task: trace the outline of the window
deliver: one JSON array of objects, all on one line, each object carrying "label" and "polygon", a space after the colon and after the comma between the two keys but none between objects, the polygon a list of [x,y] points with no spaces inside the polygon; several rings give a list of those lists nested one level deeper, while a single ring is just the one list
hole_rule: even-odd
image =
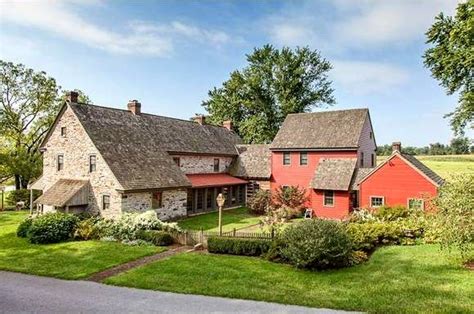
[{"label": "window", "polygon": [[424,203],[423,199],[408,198],[408,208],[411,209],[424,209]]},{"label": "window", "polygon": [[173,161],[175,162],[178,167],[180,167],[180,157],[173,157]]},{"label": "window", "polygon": [[61,135],[62,137],[66,137],[66,127],[61,127]]},{"label": "window", "polygon": [[219,172],[220,168],[220,160],[219,158],[215,158],[214,161],[214,172]]},{"label": "window", "polygon": [[90,173],[96,171],[96,155],[90,155],[89,158],[89,171]]},{"label": "window", "polygon": [[371,154],[371,167],[375,167],[375,154]]},{"label": "window", "polygon": [[371,207],[379,207],[384,205],[384,198],[380,196],[372,196],[371,195],[370,200]]},{"label": "window", "polygon": [[57,158],[57,171],[59,171],[63,170],[64,166],[64,156],[62,155],[58,155]]},{"label": "window", "polygon": [[324,191],[324,195],[323,204],[325,206],[330,206],[330,207],[334,206],[334,191]]},{"label": "window", "polygon": [[364,167],[364,154],[362,151],[360,154],[360,167]]},{"label": "window", "polygon": [[307,165],[308,163],[308,157],[307,152],[300,152],[300,165]]},{"label": "window", "polygon": [[157,209],[162,207],[162,192],[153,192],[152,195],[152,207],[153,209]]},{"label": "window", "polygon": [[283,165],[290,165],[291,162],[290,157],[290,152],[284,152],[283,155]]},{"label": "window", "polygon": [[374,132],[370,131],[369,136],[370,139],[374,138],[373,137],[373,133]]},{"label": "window", "polygon": [[109,209],[110,207],[110,196],[108,195],[103,195],[102,198],[102,209],[105,210]]}]

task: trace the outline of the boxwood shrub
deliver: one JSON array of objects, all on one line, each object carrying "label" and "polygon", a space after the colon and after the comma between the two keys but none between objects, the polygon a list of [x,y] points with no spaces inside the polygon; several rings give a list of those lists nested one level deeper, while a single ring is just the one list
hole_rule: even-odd
[{"label": "boxwood shrub", "polygon": [[26,238],[27,237],[32,224],[33,220],[32,218],[28,217],[20,223],[17,229],[17,233],[16,233],[18,237]]},{"label": "boxwood shrub", "polygon": [[356,250],[370,251],[379,245],[392,244],[401,244],[407,236],[401,223],[388,221],[380,222],[374,221],[376,222],[360,223],[349,223],[347,226],[347,230],[353,243],[353,249]]},{"label": "boxwood shrub", "polygon": [[280,249],[281,256],[289,263],[299,268],[316,269],[336,268],[349,265],[349,260],[352,250],[352,245],[351,240],[342,223],[329,220],[314,219],[316,220],[306,220],[296,224],[292,225],[283,231],[279,240],[282,245]]},{"label": "boxwood shrub", "polygon": [[270,240],[262,239],[231,238],[225,237],[216,237],[218,236],[208,238],[208,250],[210,253],[225,254],[237,255],[252,256],[260,256],[266,253],[270,248],[272,243]]},{"label": "boxwood shrub", "polygon": [[74,231],[79,220],[75,215],[62,213],[49,213],[40,216],[34,219],[29,230],[28,236],[31,243],[43,244],[48,243],[55,243],[65,241],[73,237]]},{"label": "boxwood shrub", "polygon": [[173,238],[170,233],[164,231],[158,230],[141,230],[137,232],[137,238],[154,244],[154,245],[161,246],[167,246],[172,245],[174,241]]}]

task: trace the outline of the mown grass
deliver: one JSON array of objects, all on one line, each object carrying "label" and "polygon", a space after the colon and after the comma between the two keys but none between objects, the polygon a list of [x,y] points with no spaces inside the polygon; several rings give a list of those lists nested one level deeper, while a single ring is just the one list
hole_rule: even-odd
[{"label": "mown grass", "polygon": [[337,270],[318,272],[298,270],[287,265],[270,262],[259,258],[191,253],[179,255],[138,268],[108,279],[106,283],[115,285],[174,292],[256,300],[325,308],[364,311],[373,313],[438,312],[452,313],[471,312],[474,307],[474,277],[472,271],[461,268],[440,252],[437,246],[431,245],[408,247],[395,246],[382,248],[376,251],[368,262],[355,267]]},{"label": "mown grass", "polygon": [[[425,156],[421,155],[415,157],[418,159],[435,172],[443,178],[448,179],[453,175],[468,174],[474,174],[474,155],[447,155]],[[384,161],[389,156],[377,156],[377,162],[379,163]]]},{"label": "mown grass", "polygon": [[95,241],[74,241],[56,244],[40,245],[31,244],[25,239],[16,237],[17,224],[27,216],[28,212],[0,212],[0,270],[4,270],[68,279],[77,279],[86,277],[96,272],[145,256],[160,252],[165,248],[150,246],[129,246],[119,243]]},{"label": "mown grass", "polygon": [[[249,213],[247,208],[241,207],[222,211],[222,215],[223,227],[223,231],[231,231],[234,229],[241,229],[259,223],[260,218]],[[211,213],[203,214],[186,218],[177,222],[182,229],[189,230],[218,231],[218,212],[213,212]]]}]

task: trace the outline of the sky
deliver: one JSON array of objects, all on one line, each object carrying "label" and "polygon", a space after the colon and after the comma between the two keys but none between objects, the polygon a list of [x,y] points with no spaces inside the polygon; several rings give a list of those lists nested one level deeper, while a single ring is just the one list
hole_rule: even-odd
[{"label": "sky", "polygon": [[46,1],[17,1],[1,0],[0,5],[0,59],[20,63],[54,77],[65,90],[80,89],[90,97],[94,104],[126,109],[127,100],[136,99],[140,101],[144,112],[187,119],[198,113],[206,113],[201,105],[209,90],[222,84],[233,70],[246,66],[246,55],[254,49],[268,43],[278,47],[308,46],[319,51],[334,66],[330,73],[337,104],[328,108],[315,110],[332,110],[352,108],[369,108],[378,146],[400,140],[404,146],[424,146],[434,142],[448,143],[453,136],[448,120],[443,116],[456,108],[457,95],[446,96],[445,91],[423,66],[422,54],[428,47],[425,43],[425,33],[440,11],[452,16],[459,1],[445,0],[406,0],[260,1],[118,1],[92,0]]}]

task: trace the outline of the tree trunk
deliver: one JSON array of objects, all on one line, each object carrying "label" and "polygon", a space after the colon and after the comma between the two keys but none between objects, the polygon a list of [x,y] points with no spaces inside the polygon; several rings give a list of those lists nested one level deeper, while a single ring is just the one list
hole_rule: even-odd
[{"label": "tree trunk", "polygon": [[26,189],[28,188],[28,184],[30,182],[22,177],[21,178],[21,187],[22,189]]},{"label": "tree trunk", "polygon": [[16,190],[20,190],[21,188],[20,175],[15,174],[15,188]]}]

